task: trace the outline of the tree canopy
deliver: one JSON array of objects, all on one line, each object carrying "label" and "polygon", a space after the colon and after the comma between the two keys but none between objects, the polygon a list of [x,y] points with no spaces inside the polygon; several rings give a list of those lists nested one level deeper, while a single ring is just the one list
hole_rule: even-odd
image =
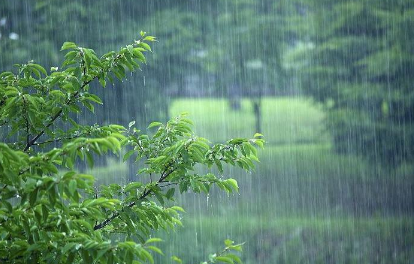
[{"label": "tree canopy", "polygon": [[300,26],[296,27],[297,43],[303,46],[293,59],[300,68],[303,91],[325,105],[327,116],[327,125],[333,133],[334,148],[339,152],[360,154],[375,162],[396,165],[406,162],[412,162],[414,158],[414,115],[414,93],[412,87],[412,74],[414,67],[414,34],[412,30],[414,23],[414,6],[411,0],[387,1],[372,0],[362,1],[348,0],[335,2],[319,0],[312,1],[297,1],[303,11],[302,15],[294,17]]}]

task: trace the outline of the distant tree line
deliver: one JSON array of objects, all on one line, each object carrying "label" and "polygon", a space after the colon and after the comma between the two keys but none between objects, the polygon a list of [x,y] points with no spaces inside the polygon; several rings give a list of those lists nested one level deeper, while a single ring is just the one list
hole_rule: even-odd
[{"label": "distant tree line", "polygon": [[300,72],[303,90],[318,101],[324,103],[327,116],[327,125],[332,132],[335,149],[339,152],[360,154],[370,159],[371,161],[394,165],[414,161],[414,91],[413,87],[414,55],[414,2],[407,0],[392,1],[388,0],[352,0],[334,1],[314,0],[300,2],[305,12],[299,23],[303,27],[297,27],[307,39],[300,40],[312,44],[298,53],[295,60],[300,66]]},{"label": "distant tree line", "polygon": [[153,46],[154,54],[147,57],[151,63],[142,67],[143,75],[128,77],[128,84],[115,83],[116,88],[101,94],[106,103],[104,110],[96,116],[82,116],[86,120],[113,120],[125,124],[133,118],[142,124],[154,119],[167,120],[170,97],[178,95],[227,97],[236,111],[241,97],[250,97],[256,117],[256,130],[261,131],[261,97],[272,94],[302,94],[311,96],[325,107],[327,128],[332,132],[335,150],[342,153],[357,153],[375,162],[394,165],[414,161],[414,132],[413,123],[414,93],[412,87],[412,74],[414,67],[414,3],[409,0],[343,0],[339,1],[317,0],[272,1],[240,0],[197,1],[191,0],[174,1],[148,0],[138,1],[65,1],[61,0],[15,1],[8,0],[0,3],[0,48],[2,52],[0,66],[2,70],[9,69],[14,62],[24,62],[28,57],[47,66],[56,66],[60,44],[66,40],[72,40],[81,45],[90,46],[99,51],[117,48],[142,28],[157,36],[160,42]]}]

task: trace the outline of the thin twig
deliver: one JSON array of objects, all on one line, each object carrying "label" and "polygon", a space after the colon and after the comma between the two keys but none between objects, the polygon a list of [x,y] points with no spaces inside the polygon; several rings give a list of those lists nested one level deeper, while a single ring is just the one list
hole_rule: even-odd
[{"label": "thin twig", "polygon": [[[51,120],[49,122],[41,132],[40,132],[32,139],[27,143],[23,151],[27,151],[30,147],[34,145],[39,138],[45,133],[46,129],[50,127],[55,121],[55,120],[59,118],[63,112],[63,111],[62,107],[56,114],[52,116]],[[81,89],[73,94],[72,98],[68,99],[66,103],[64,104],[69,105],[75,99],[76,99],[82,90],[90,83],[97,78],[99,74],[89,80],[85,81],[80,88]],[[113,62],[115,62],[123,56],[119,54],[115,57]],[[111,69],[107,69],[108,73]],[[111,68],[115,66],[113,65],[112,64]]]},{"label": "thin twig", "polygon": [[[33,138],[27,143],[23,151],[25,151],[26,152],[29,148],[35,144],[37,139],[38,139],[45,133],[46,129],[47,128],[48,128],[54,123],[56,119],[60,117],[63,112],[63,109],[60,109],[52,118],[42,131],[40,132]],[[66,105],[71,104],[73,100],[77,98],[77,97],[80,93],[80,91],[78,91],[73,94],[73,95],[66,103]],[[97,77],[94,77],[94,78],[84,83],[81,87],[81,90],[93,80]]]},{"label": "thin twig", "polygon": [[[120,214],[119,212],[115,212],[108,218],[99,224],[98,224],[94,226],[94,230],[98,230],[103,228],[108,225],[111,221],[120,216]],[[167,171],[171,168],[167,167],[163,173],[162,173],[160,178],[157,182],[156,185],[160,186],[159,185],[160,183],[165,182],[164,180],[172,173],[176,170],[174,169],[173,169],[168,172]],[[141,200],[148,196],[152,191],[152,189],[144,189],[144,191],[142,195],[138,198],[138,200],[127,205],[128,206],[125,206],[130,208],[136,205],[137,201],[140,201]],[[170,167],[172,165],[171,163]]]},{"label": "thin twig", "polygon": [[64,137],[48,140],[42,142],[34,143],[33,145],[37,146],[40,145],[56,142],[62,141],[65,140],[69,140],[77,138],[88,135],[92,134],[88,132],[88,133],[76,135],[77,136],[65,137],[64,139]]}]

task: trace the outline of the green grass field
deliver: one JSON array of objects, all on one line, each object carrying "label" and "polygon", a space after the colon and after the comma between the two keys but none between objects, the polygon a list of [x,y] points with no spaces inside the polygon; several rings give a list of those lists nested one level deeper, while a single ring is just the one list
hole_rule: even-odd
[{"label": "green grass field", "polygon": [[254,131],[255,120],[252,110],[252,103],[248,100],[242,100],[241,105],[241,109],[237,111],[231,109],[227,100],[223,99],[178,99],[173,101],[170,110],[170,115],[175,116],[183,112],[188,112],[190,118],[195,122],[195,131],[199,134],[209,139],[213,142],[217,142],[236,137],[251,137],[255,132],[259,132],[265,135],[267,141],[271,144],[319,143],[322,142],[329,142],[328,135],[321,124],[324,117],[323,114],[309,99],[276,98],[265,98],[262,103],[263,127],[263,131]]},{"label": "green grass field", "polygon": [[259,216],[252,216],[247,218],[192,217],[184,221],[185,226],[174,233],[169,234],[163,247],[166,257],[160,259],[159,263],[168,263],[168,256],[175,254],[183,259],[185,263],[198,263],[210,254],[220,250],[223,239],[230,238],[237,242],[245,242],[241,258],[244,264],[267,264],[272,263],[281,264],[326,263],[349,263],[362,264],[381,263],[385,264],[392,263],[410,264],[414,258],[414,250],[412,250],[412,241],[414,241],[414,227],[411,219],[399,218],[341,218],[267,218]]}]

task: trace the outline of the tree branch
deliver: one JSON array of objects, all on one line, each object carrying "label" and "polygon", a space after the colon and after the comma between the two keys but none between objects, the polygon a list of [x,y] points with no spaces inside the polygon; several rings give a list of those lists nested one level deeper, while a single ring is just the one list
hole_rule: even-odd
[{"label": "tree branch", "polygon": [[81,137],[90,135],[92,133],[83,133],[85,134],[80,134],[75,136],[65,137],[58,138],[44,141],[42,142],[32,144],[36,146],[40,145],[56,142],[58,142],[64,140],[69,140]]},{"label": "tree branch", "polygon": [[[51,126],[55,121],[55,120],[59,118],[63,112],[63,109],[60,109],[56,114],[52,116],[51,120],[49,122],[41,132],[40,132],[33,138],[27,143],[23,151],[27,151],[31,146],[35,145],[36,141],[45,133],[46,129],[47,128]],[[91,82],[97,78],[98,78],[99,74],[97,74],[90,79],[84,82],[78,91],[73,94],[72,98],[68,99],[66,103],[66,105],[70,104],[73,100],[77,98],[81,91]],[[122,56],[123,55],[119,54],[114,58],[113,63],[114,63],[122,57]],[[114,66],[115,65],[110,65],[112,66],[105,70],[105,71],[109,72]],[[85,68],[84,66],[83,73],[85,77]]]},{"label": "tree branch", "polygon": [[[30,140],[28,142],[25,147],[23,151],[27,152],[26,151],[32,146],[35,145],[36,141],[45,133],[46,129],[47,128],[48,128],[60,117],[63,112],[63,111],[62,107],[57,113],[53,115],[51,119],[42,131],[40,132],[34,137]],[[80,91],[84,89],[87,85],[95,79],[98,77],[96,76],[91,79],[83,83],[79,91],[75,92],[72,97],[73,98],[68,99],[66,103],[64,104],[69,105],[75,99],[77,98],[80,93]]]},{"label": "tree branch", "polygon": [[[108,225],[111,221],[120,216],[120,214],[119,212],[115,212],[108,218],[102,222],[94,226],[94,230],[98,230],[103,228]],[[172,173],[176,170],[174,169],[173,169],[169,171],[168,172],[169,168],[168,166],[167,169],[162,173],[160,178],[159,179],[156,183],[156,184],[158,187],[160,183],[165,182],[164,180]],[[144,199],[146,197],[151,194],[152,190],[150,189],[144,189],[144,191],[142,195],[138,198],[138,200],[127,205],[128,206],[125,206],[130,208],[136,205],[137,201]]]}]

